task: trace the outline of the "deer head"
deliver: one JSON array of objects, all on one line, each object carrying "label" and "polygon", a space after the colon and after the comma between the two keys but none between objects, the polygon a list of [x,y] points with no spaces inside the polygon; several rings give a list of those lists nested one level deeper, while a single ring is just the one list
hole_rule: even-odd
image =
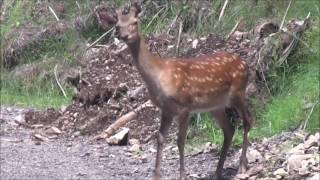
[{"label": "deer head", "polygon": [[121,9],[116,11],[118,22],[117,20],[116,29],[117,33],[120,39],[130,44],[135,42],[140,39],[138,28],[138,15],[141,10],[139,6],[138,8],[137,2],[130,7],[129,12],[125,12]]}]

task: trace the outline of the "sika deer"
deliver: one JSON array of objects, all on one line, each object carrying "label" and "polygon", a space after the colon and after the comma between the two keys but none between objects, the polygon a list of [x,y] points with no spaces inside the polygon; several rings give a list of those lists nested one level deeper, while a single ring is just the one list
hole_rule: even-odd
[{"label": "sika deer", "polygon": [[144,39],[140,34],[138,28],[138,15],[140,8],[135,4],[130,9],[128,13],[118,10],[117,15],[118,20],[116,28],[120,38],[127,43],[133,57],[134,63],[144,80],[152,101],[162,111],[160,128],[157,141],[157,152],[155,166],[155,179],[160,179],[160,167],[164,142],[169,128],[173,120],[178,120],[178,137],[177,141],[180,159],[180,179],[186,179],[184,164],[184,148],[187,129],[190,121],[189,115],[192,113],[205,112],[211,112],[224,133],[224,140],[222,150],[216,171],[217,178],[220,179],[227,153],[232,140],[235,129],[226,115],[225,110],[226,106],[235,108],[243,120],[244,129],[243,148],[240,160],[240,171],[245,170],[247,163],[246,152],[248,145],[248,134],[251,124],[251,117],[245,99],[245,91],[248,78],[248,68],[245,62],[240,59],[237,55],[225,52],[217,53],[210,56],[204,56],[190,59],[178,58],[169,58],[165,59],[151,53],[147,48],[145,44]]}]

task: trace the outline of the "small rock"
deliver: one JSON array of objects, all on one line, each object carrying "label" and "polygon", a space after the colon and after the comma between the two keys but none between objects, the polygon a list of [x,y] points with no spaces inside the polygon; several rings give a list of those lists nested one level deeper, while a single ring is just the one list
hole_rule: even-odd
[{"label": "small rock", "polygon": [[141,146],[139,144],[136,144],[132,145],[129,149],[130,152],[139,152],[141,150]]},{"label": "small rock", "polygon": [[257,176],[251,176],[251,178],[250,176],[248,180],[256,180],[257,178]]},{"label": "small rock", "polygon": [[196,39],[192,41],[192,48],[196,49],[199,41],[197,40],[199,39]]},{"label": "small rock", "polygon": [[136,99],[140,93],[141,94],[143,92],[144,86],[142,85],[133,90],[130,90],[127,92],[129,97],[132,99]]},{"label": "small rock", "polygon": [[40,141],[36,141],[35,144],[36,145],[41,145],[41,142]]},{"label": "small rock", "polygon": [[174,147],[170,150],[177,152],[178,151],[178,147],[176,147],[178,146]]},{"label": "small rock", "polygon": [[35,124],[30,127],[32,127],[36,129],[41,128],[45,125],[42,124]]},{"label": "small rock", "polygon": [[74,137],[77,137],[81,135],[81,132],[79,131],[75,131],[73,134]]},{"label": "small rock", "polygon": [[121,131],[107,139],[107,143],[111,145],[126,145],[128,144],[129,128],[123,128]]},{"label": "small rock", "polygon": [[320,136],[319,138],[319,133],[314,134],[316,135],[310,135],[307,140],[307,141],[304,142],[304,148],[307,149],[308,149],[313,146],[319,146]]},{"label": "small rock", "polygon": [[314,175],[311,177],[307,179],[309,180],[319,180],[320,178],[320,174],[319,173]]},{"label": "small rock", "polygon": [[63,132],[61,130],[53,126],[47,130],[47,133],[52,134],[60,134]]},{"label": "small rock", "polygon": [[290,169],[292,169],[297,171],[301,166],[302,165],[302,161],[308,159],[312,158],[314,156],[311,154],[307,154],[303,155],[292,155],[288,158],[287,162],[288,161],[289,170]]},{"label": "small rock", "polygon": [[210,142],[207,142],[204,146],[202,151],[204,152],[202,153],[208,153],[212,151],[213,149],[218,148]]},{"label": "small rock", "polygon": [[147,163],[148,162],[148,158],[147,155],[142,155],[140,159],[141,159],[141,163]]},{"label": "small rock", "polygon": [[240,174],[237,174],[235,178],[242,180],[250,178],[249,177],[249,175],[244,173]]},{"label": "small rock", "polygon": [[134,173],[138,173],[140,171],[138,170],[140,169],[136,168],[131,172]]},{"label": "small rock", "polygon": [[309,175],[310,173],[307,168],[308,167],[301,167],[303,168],[299,168],[298,173],[299,175],[304,176],[304,177]]},{"label": "small rock", "polygon": [[201,178],[199,174],[190,174],[189,177],[197,179],[200,179]]},{"label": "small rock", "polygon": [[49,141],[50,140],[46,137],[40,134],[34,134],[33,136],[37,139],[45,142]]},{"label": "small rock", "polygon": [[169,50],[175,47],[173,46],[175,45],[168,45],[167,48],[167,50]]},{"label": "small rock", "polygon": [[282,177],[286,176],[287,175],[289,174],[282,168],[279,169],[278,169],[272,173],[274,174],[272,175],[278,176],[278,175]]},{"label": "small rock", "polygon": [[157,150],[151,147],[149,150],[151,153],[156,153],[157,151]]},{"label": "small rock", "polygon": [[137,139],[133,139],[135,138],[131,139],[130,138],[129,143],[131,145],[140,144],[140,141]]},{"label": "small rock", "polygon": [[73,117],[76,118],[77,117],[79,113],[77,112],[73,114]]},{"label": "small rock", "polygon": [[200,40],[202,41],[204,41],[208,38],[206,37],[201,37]]},{"label": "small rock", "polygon": [[80,155],[80,157],[90,156],[90,153],[88,152],[85,153]]},{"label": "small rock", "polygon": [[61,106],[60,110],[63,114],[66,110],[67,108],[67,106],[63,105],[64,106]]},{"label": "small rock", "polygon": [[304,154],[304,145],[305,144],[301,143],[300,144],[291,149],[291,150],[287,153],[291,155],[292,154]]},{"label": "small rock", "polygon": [[166,147],[163,149],[163,152],[169,151],[174,147],[170,145]]},{"label": "small rock", "polygon": [[262,162],[263,158],[260,152],[254,149],[250,148],[249,148],[247,152],[247,155],[248,163],[261,162]]},{"label": "small rock", "polygon": [[252,176],[259,174],[264,168],[264,166],[260,164],[258,165],[257,165],[249,169],[246,173],[247,174],[251,177]]}]

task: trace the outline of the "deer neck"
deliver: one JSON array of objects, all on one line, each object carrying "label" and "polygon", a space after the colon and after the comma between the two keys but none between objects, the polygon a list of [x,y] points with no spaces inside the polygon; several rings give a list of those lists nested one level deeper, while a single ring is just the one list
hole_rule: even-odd
[{"label": "deer neck", "polygon": [[160,57],[154,55],[148,50],[146,44],[145,46],[144,38],[140,36],[140,37],[136,42],[129,44],[128,45],[133,57],[133,61],[145,82],[146,82],[147,86],[152,87],[157,86],[157,78],[161,70],[162,63]]}]

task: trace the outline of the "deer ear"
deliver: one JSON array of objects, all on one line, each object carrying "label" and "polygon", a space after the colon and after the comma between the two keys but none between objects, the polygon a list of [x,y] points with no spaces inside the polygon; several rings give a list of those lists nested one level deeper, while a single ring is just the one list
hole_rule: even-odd
[{"label": "deer ear", "polygon": [[133,3],[132,4],[130,9],[130,13],[131,13],[135,16],[133,17],[138,17],[138,15],[141,11],[141,7],[140,3],[136,2],[135,2]]},{"label": "deer ear", "polygon": [[119,18],[122,14],[122,10],[118,9],[116,11],[117,19],[119,19]]}]

